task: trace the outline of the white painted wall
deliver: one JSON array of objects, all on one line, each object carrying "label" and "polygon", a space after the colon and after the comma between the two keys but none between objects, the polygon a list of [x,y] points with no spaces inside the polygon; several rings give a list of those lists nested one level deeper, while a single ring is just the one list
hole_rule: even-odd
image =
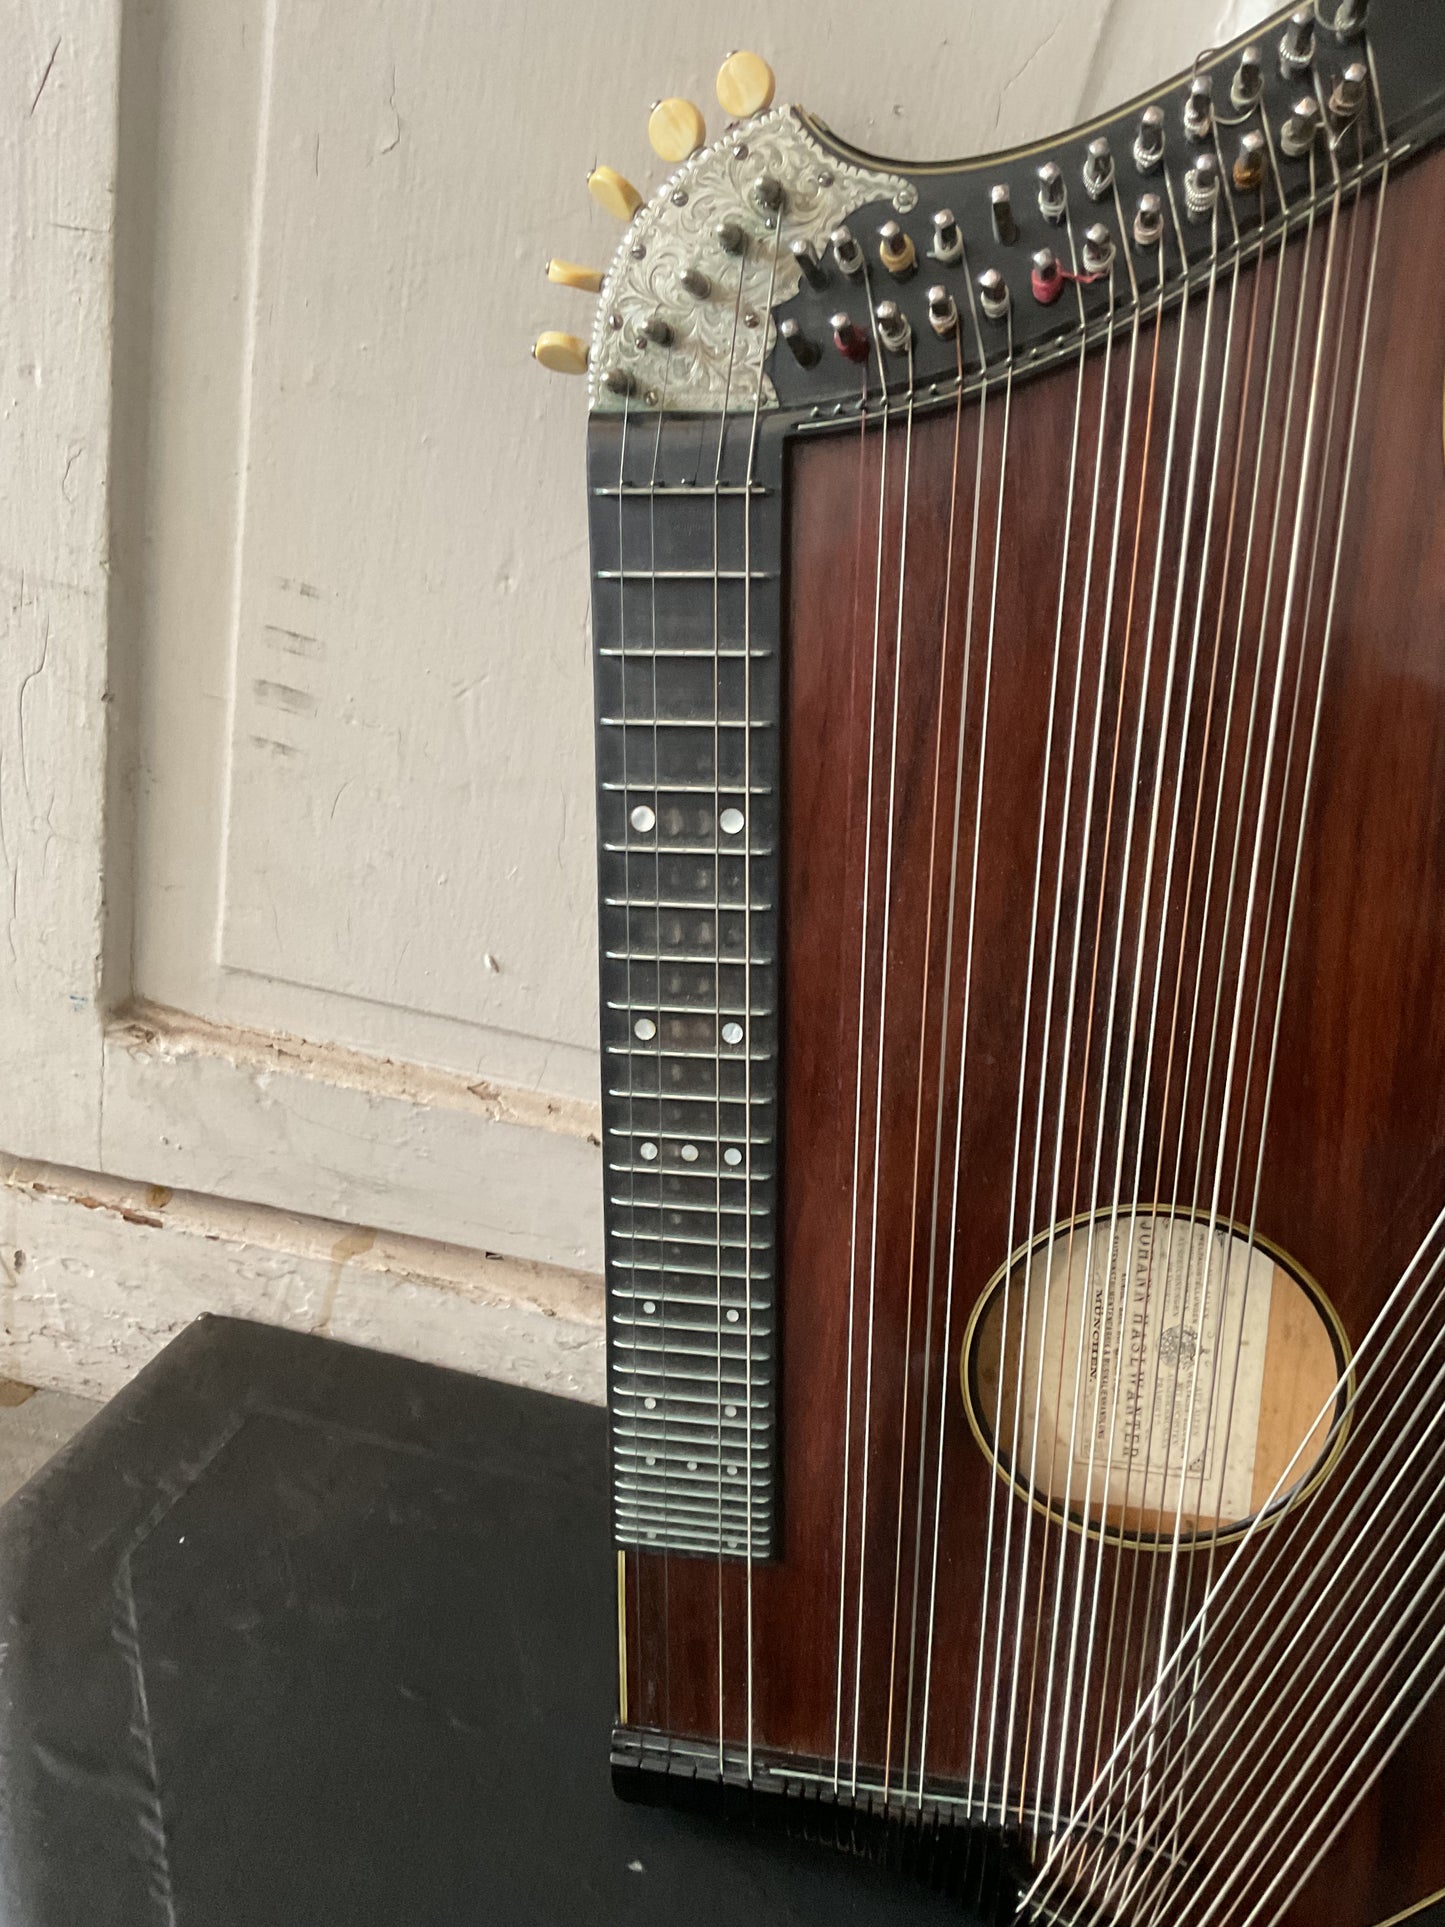
[{"label": "white painted wall", "polygon": [[[736,0],[725,22],[695,0],[644,0],[591,12],[396,0],[8,0],[0,89],[0,200],[8,219],[0,348],[0,1151],[68,1167],[59,1202],[13,1180],[3,1193],[15,1238],[40,1243],[49,1323],[10,1330],[11,1370],[65,1383],[67,1344],[86,1357],[105,1275],[146,1278],[117,1356],[133,1362],[202,1297],[236,1303],[234,1271],[292,1238],[302,1275],[323,1222],[592,1274],[600,1262],[582,389],[536,370],[526,352],[540,326],[588,327],[591,304],[542,283],[549,252],[602,263],[617,239],[583,191],[589,165],[604,157],[646,185],[660,172],[644,142],[650,101],[680,91],[712,107],[710,75],[731,45],[757,45],[777,66],[781,96],[805,100],[851,140],[908,158],[966,153],[1045,133],[1161,77],[1263,11],[1253,0],[1015,0],[1011,7],[918,0],[906,9]],[[226,1235],[235,1266],[185,1268],[121,1211],[90,1211],[91,1177],[185,1193],[198,1252],[207,1209],[249,1208]],[[484,1311],[495,1288],[473,1279],[453,1296]]]}]

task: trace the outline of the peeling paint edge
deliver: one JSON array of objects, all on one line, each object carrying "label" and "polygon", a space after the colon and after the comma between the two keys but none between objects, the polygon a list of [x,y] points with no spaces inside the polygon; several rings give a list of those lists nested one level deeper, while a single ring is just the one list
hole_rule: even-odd
[{"label": "peeling paint edge", "polygon": [[246,1070],[295,1075],[345,1086],[371,1095],[457,1110],[496,1121],[600,1143],[601,1104],[583,1099],[553,1096],[458,1073],[377,1056],[350,1047],[316,1043],[296,1036],[218,1024],[145,1001],[133,1001],[114,1013],[107,1027],[109,1040],[124,1049],[159,1057],[216,1056]]}]

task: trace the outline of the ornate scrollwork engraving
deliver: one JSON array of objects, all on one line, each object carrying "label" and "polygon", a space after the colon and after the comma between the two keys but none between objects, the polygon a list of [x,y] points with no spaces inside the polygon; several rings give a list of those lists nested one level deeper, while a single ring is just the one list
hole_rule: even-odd
[{"label": "ornate scrollwork engraving", "polygon": [[[690,412],[750,411],[757,405],[778,405],[764,366],[776,333],[771,310],[793,298],[801,275],[788,244],[804,238],[821,252],[831,231],[869,201],[889,200],[898,212],[907,212],[917,200],[915,187],[899,174],[872,171],[835,158],[817,143],[790,107],[782,106],[738,126],[684,163],[637,213],[608,272],[599,302],[589,365],[591,406],[616,413],[625,401],[606,384],[609,373],[631,377],[631,406]],[[779,182],[786,196],[781,224],[759,206],[753,191],[764,176]],[[711,292],[701,300],[688,293],[680,279],[687,268],[706,276]],[[727,253],[717,235],[731,222],[747,242],[741,255]],[[660,318],[671,334],[666,344],[642,339],[639,329]]]}]

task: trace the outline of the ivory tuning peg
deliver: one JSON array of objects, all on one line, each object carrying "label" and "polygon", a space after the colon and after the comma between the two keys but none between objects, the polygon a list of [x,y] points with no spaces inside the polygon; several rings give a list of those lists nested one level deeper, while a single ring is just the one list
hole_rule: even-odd
[{"label": "ivory tuning peg", "polygon": [[588,177],[588,189],[597,205],[621,221],[630,222],[642,204],[642,196],[630,181],[609,166],[598,164]]},{"label": "ivory tuning peg", "polygon": [[676,164],[686,160],[704,144],[706,136],[705,120],[699,108],[687,99],[672,97],[655,103],[648,120],[648,138],[654,151],[663,162]]},{"label": "ivory tuning peg", "polygon": [[747,119],[766,110],[774,99],[775,77],[768,63],[755,53],[739,49],[725,59],[717,75],[716,90],[719,103],[731,120]]},{"label": "ivory tuning peg", "polygon": [[546,279],[552,284],[590,293],[600,292],[604,278],[603,271],[554,257],[548,260],[545,267]]},{"label": "ivory tuning peg", "polygon": [[575,375],[585,373],[588,362],[588,348],[585,342],[573,334],[557,331],[546,331],[539,335],[532,349],[533,358],[542,366],[552,372]]}]

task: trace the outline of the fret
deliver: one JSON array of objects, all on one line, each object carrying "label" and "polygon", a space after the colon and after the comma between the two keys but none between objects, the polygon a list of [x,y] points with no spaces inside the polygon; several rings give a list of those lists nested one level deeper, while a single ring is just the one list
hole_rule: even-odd
[{"label": "fret", "polygon": [[[644,716],[639,715],[626,717],[604,716],[598,718],[599,727],[621,729],[628,728],[710,730],[717,728],[758,730],[772,728],[772,723],[766,719],[714,717],[695,718]],[[723,782],[709,788],[708,794],[727,793],[735,786]],[[664,790],[674,786],[665,783],[661,785]],[[649,793],[656,786],[648,784]]]},{"label": "fret", "polygon": [[772,1271],[757,1269],[739,1271],[698,1265],[647,1263],[640,1260],[627,1260],[612,1256],[607,1262],[610,1268],[635,1273],[656,1273],[660,1275],[705,1277],[717,1279],[720,1283],[728,1281],[768,1284],[772,1281]]},{"label": "fret", "polygon": [[710,499],[714,497],[767,497],[775,492],[760,484],[709,484],[661,484],[593,485],[591,493],[600,497],[684,497]]},{"label": "fret", "polygon": [[605,581],[695,581],[707,583],[729,581],[765,581],[776,580],[779,572],[774,570],[717,569],[672,569],[652,570],[629,568],[625,569],[598,569],[593,571],[595,579]]},{"label": "fret", "polygon": [[737,1243],[724,1239],[689,1238],[679,1233],[630,1230],[612,1226],[609,1235],[635,1243],[640,1239],[647,1242],[686,1245],[723,1253],[729,1251],[772,1250],[772,1239],[766,1239]]},{"label": "fret", "polygon": [[770,648],[757,646],[746,649],[717,648],[703,645],[690,649],[675,647],[599,647],[595,653],[607,659],[731,661],[747,659],[762,660],[770,658],[774,653]]},{"label": "fret", "polygon": [[[760,1204],[751,1205],[723,1203],[720,1207],[713,1204],[697,1204],[671,1199],[663,1203],[653,1200],[639,1200],[609,1194],[607,1202],[615,1207],[652,1210],[667,1210],[675,1213],[716,1217],[719,1210],[726,1215],[754,1217],[771,1221],[773,1215],[770,1207]],[[715,1174],[707,1174],[710,1184]],[[646,1166],[647,1171],[653,1171],[656,1167]],[[757,1174],[754,1174],[754,1184],[758,1182]]]},{"label": "fret", "polygon": [[700,795],[722,799],[734,795],[747,794],[761,796],[771,795],[773,790],[770,784],[731,785],[714,783],[671,781],[659,783],[635,780],[627,782],[605,781],[598,786],[605,792],[628,794],[639,792],[650,798],[673,794]]},{"label": "fret", "polygon": [[605,1008],[621,1012],[635,1012],[645,1008],[651,1014],[747,1019],[754,1022],[772,1017],[775,1013],[769,1006],[745,1007],[651,1003],[644,1005],[637,1001],[605,1000]]},{"label": "fret", "polygon": [[756,968],[770,968],[775,960],[771,955],[754,956],[750,959],[745,957],[730,957],[714,953],[702,954],[695,952],[655,952],[608,949],[603,954],[610,961],[630,961],[640,963],[671,963],[695,965],[720,965],[744,969],[749,963]]}]

